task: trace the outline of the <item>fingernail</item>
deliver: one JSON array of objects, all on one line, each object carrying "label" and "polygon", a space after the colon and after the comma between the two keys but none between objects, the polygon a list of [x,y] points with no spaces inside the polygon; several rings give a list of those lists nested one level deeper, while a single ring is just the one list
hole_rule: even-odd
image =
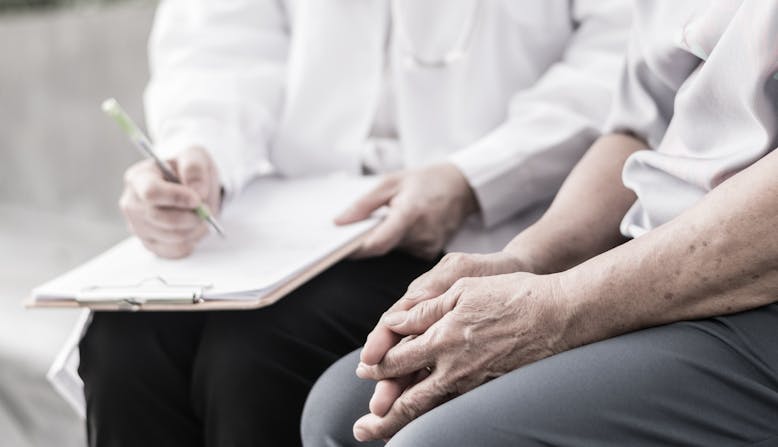
[{"label": "fingernail", "polygon": [[367,431],[360,427],[354,427],[353,432],[354,437],[357,441],[364,442],[367,438]]},{"label": "fingernail", "polygon": [[407,293],[404,297],[405,300],[410,301],[415,301],[420,299],[426,295],[426,290],[422,289],[417,289]]},{"label": "fingernail", "polygon": [[382,320],[384,324],[390,326],[394,326],[398,325],[402,323],[406,320],[406,312],[402,311],[390,313],[384,316]]}]

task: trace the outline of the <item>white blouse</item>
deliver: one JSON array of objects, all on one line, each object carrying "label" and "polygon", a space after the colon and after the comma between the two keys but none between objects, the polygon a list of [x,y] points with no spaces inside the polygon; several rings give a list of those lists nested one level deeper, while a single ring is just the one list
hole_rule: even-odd
[{"label": "white blouse", "polygon": [[714,2],[703,0],[640,0],[637,4],[627,61],[608,127],[610,131],[633,133],[647,142],[651,149],[637,152],[627,159],[623,173],[623,183],[637,194],[638,199],[623,219],[620,229],[625,236],[637,237],[677,216],[726,179],[759,160],[778,146],[778,2],[757,0],[721,0]]}]

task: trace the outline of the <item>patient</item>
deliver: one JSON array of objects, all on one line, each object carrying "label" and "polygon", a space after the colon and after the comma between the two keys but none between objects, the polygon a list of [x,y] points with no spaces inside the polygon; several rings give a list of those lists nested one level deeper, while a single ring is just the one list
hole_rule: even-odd
[{"label": "patient", "polygon": [[[473,446],[776,445],[778,441],[778,274],[778,150],[778,4],[753,0],[712,4],[706,1],[667,2],[639,1],[627,64],[607,135],[598,140],[569,177],[549,210],[539,222],[517,236],[502,252],[489,255],[450,255],[415,281],[370,334],[363,349],[339,361],[318,382],[306,403],[302,431],[307,446],[335,446],[391,438],[389,446]],[[507,256],[524,267],[499,276],[481,276]]]}]

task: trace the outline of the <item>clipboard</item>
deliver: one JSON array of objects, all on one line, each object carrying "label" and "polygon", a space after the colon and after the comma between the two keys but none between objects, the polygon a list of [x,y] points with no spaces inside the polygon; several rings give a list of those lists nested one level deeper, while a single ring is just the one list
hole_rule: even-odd
[{"label": "clipboard", "polygon": [[150,278],[138,284],[123,286],[91,286],[83,290],[82,296],[71,301],[37,301],[31,295],[23,304],[28,308],[51,308],[64,309],[87,308],[96,311],[208,311],[251,310],[271,305],[355,251],[362,244],[366,234],[349,243],[299,274],[270,288],[265,295],[257,298],[239,299],[204,300],[202,296],[211,283],[194,283],[188,284],[170,283],[162,278]]},{"label": "clipboard", "polygon": [[88,262],[34,289],[24,305],[29,308],[87,308],[100,311],[199,311],[256,309],[276,302],[312,278],[355,251],[362,243],[369,231],[381,221],[380,215],[348,226],[336,226],[332,221],[335,216],[375,185],[375,179],[341,175],[291,180],[274,177],[260,179],[248,187],[224,212],[221,220],[227,232],[226,240],[212,235],[199,244],[193,255],[181,260],[161,259],[148,252],[136,238],[127,239]]}]

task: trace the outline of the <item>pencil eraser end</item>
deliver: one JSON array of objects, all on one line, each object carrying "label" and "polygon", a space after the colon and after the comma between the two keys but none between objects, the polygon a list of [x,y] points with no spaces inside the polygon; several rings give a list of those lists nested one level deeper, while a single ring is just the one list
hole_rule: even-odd
[{"label": "pencil eraser end", "polygon": [[128,135],[132,138],[136,138],[137,136],[142,134],[137,128],[136,126],[123,110],[116,99],[112,98],[109,98],[102,103],[102,109],[107,115],[115,120],[115,121],[124,131]]},{"label": "pencil eraser end", "polygon": [[101,107],[104,112],[108,114],[115,114],[118,110],[118,103],[115,98],[110,98],[103,101],[103,102]]}]

